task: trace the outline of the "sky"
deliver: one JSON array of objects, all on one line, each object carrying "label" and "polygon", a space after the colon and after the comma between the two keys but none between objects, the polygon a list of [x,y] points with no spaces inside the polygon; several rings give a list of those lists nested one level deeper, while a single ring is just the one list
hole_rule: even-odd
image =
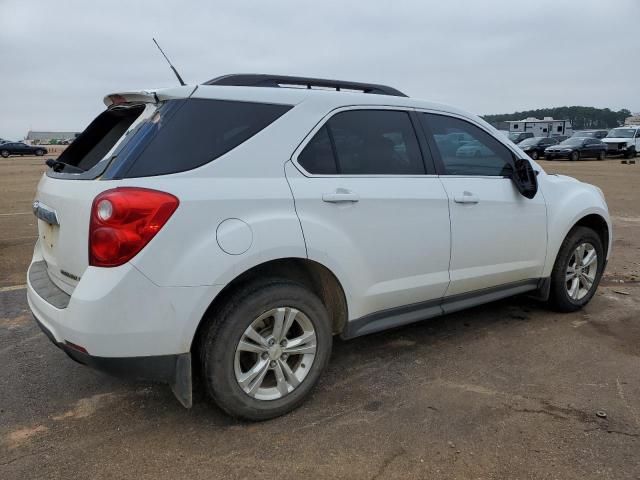
[{"label": "sky", "polygon": [[156,37],[187,83],[199,83],[226,73],[276,73],[388,84],[414,97],[455,105],[477,114],[503,113],[571,104],[640,112],[640,0],[492,0],[338,1],[272,0],[204,1],[0,0],[0,138],[22,139],[29,130],[81,131],[104,107],[102,99],[106,93],[177,85],[177,81],[150,39]]}]

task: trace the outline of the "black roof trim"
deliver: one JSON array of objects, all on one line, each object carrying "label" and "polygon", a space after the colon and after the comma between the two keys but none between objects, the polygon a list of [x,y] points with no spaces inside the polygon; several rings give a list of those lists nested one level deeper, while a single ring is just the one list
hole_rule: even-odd
[{"label": "black roof trim", "polygon": [[342,89],[362,91],[364,93],[378,94],[385,95],[407,97],[405,94],[389,86],[356,82],[291,76],[262,74],[231,74],[214,78],[204,83],[204,85],[242,86],[265,87],[281,87],[281,85],[294,85],[303,86],[309,89],[316,87],[333,88],[338,91]]}]

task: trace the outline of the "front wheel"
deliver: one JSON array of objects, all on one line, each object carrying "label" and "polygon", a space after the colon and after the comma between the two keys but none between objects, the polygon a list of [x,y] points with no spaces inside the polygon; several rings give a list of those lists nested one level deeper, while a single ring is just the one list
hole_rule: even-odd
[{"label": "front wheel", "polygon": [[538,160],[539,156],[538,152],[535,150],[530,153],[530,155],[531,159],[536,160]]},{"label": "front wheel", "polygon": [[44,151],[46,150],[39,149],[37,151],[36,149],[35,155],[38,156],[44,156],[46,152]]},{"label": "front wheel", "polygon": [[636,155],[636,151],[634,148],[630,148],[625,155],[625,158],[628,159],[634,158]]},{"label": "front wheel", "polygon": [[200,349],[203,376],[209,395],[218,406],[234,417],[256,421],[267,420],[287,413],[301,404],[313,388],[327,364],[331,353],[332,339],[331,327],[327,310],[317,296],[300,284],[286,280],[274,280],[249,285],[236,292],[216,315],[210,318],[201,338]]},{"label": "front wheel", "polygon": [[588,303],[595,293],[602,275],[605,263],[605,253],[602,241],[596,232],[586,227],[576,227],[566,237],[561,247],[552,271],[551,278],[550,303],[557,310],[563,312],[572,312],[580,309]]},{"label": "front wheel", "polygon": [[606,155],[605,151],[600,151],[598,154],[597,158],[600,162],[601,161],[605,160]]},{"label": "front wheel", "polygon": [[579,152],[575,151],[574,151],[570,154],[569,158],[571,161],[575,161],[579,160],[580,156]]}]

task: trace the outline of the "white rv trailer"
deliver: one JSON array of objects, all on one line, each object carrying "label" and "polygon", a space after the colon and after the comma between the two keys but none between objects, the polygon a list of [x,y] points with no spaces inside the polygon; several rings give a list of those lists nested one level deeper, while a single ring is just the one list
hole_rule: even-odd
[{"label": "white rv trailer", "polygon": [[546,137],[567,136],[571,136],[573,132],[571,122],[568,120],[557,120],[550,117],[545,117],[541,120],[533,117],[530,117],[523,120],[515,121],[508,121],[509,127],[509,132],[522,133],[532,132],[534,137]]}]

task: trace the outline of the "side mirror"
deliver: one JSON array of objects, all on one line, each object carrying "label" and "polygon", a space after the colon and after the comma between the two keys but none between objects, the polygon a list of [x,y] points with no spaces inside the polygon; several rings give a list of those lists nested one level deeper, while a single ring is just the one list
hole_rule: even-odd
[{"label": "side mirror", "polygon": [[519,192],[525,197],[529,199],[534,198],[538,190],[537,175],[530,162],[524,159],[515,159],[515,167],[512,172],[511,178]]}]

